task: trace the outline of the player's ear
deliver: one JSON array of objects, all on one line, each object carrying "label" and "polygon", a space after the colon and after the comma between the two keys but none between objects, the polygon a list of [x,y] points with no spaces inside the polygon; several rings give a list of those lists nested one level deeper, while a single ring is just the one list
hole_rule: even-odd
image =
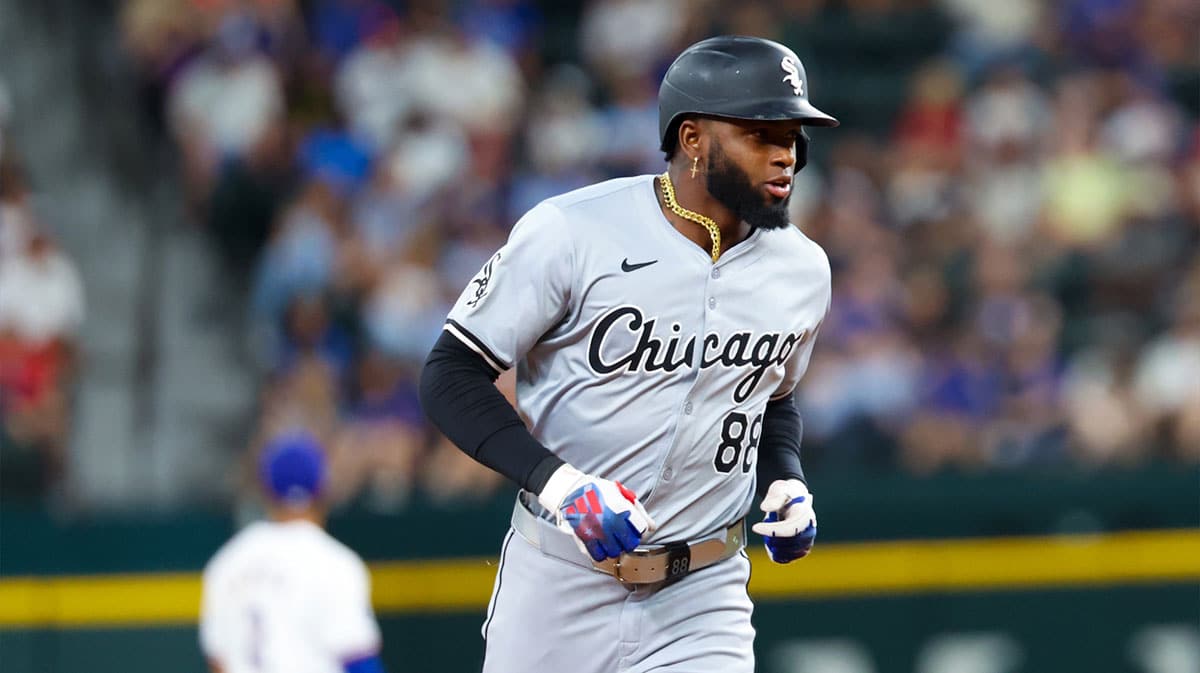
[{"label": "player's ear", "polygon": [[704,133],[701,124],[701,120],[693,118],[689,118],[683,120],[680,124],[678,132],[678,146],[687,157],[703,156],[703,143]]}]

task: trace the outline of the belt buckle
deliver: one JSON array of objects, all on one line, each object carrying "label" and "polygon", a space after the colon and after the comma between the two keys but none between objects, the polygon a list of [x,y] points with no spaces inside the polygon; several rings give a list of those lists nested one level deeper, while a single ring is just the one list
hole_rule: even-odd
[{"label": "belt buckle", "polygon": [[626,578],[622,575],[622,560],[628,557],[636,556],[645,558],[657,553],[661,550],[657,549],[642,549],[638,548],[628,552],[624,552],[617,557],[614,561],[613,570],[613,576],[622,584],[638,584],[634,581]]},{"label": "belt buckle", "polygon": [[623,553],[615,559],[613,567],[613,575],[621,585],[629,584],[629,581],[622,576],[621,571],[622,566],[621,561],[625,554]]}]

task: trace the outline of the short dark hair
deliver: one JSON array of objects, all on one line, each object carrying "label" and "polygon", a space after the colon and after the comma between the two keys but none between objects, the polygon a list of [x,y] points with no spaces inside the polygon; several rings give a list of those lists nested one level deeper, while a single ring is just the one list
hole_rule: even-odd
[{"label": "short dark hair", "polygon": [[663,143],[664,160],[668,163],[672,161],[678,150],[678,131],[681,120],[675,120],[668,128]]}]

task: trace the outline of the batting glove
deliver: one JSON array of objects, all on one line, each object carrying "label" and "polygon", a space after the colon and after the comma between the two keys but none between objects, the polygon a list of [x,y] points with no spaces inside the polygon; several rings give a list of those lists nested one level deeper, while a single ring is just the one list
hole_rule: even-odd
[{"label": "batting glove", "polygon": [[764,542],[771,560],[777,563],[785,564],[805,556],[810,552],[814,544],[817,531],[816,519],[813,507],[813,497],[804,483],[795,479],[773,481],[759,507],[767,514],[763,521],[753,525],[752,530],[765,538]]},{"label": "batting glove", "polygon": [[596,561],[619,557],[621,553],[633,550],[639,545],[644,535],[655,528],[654,523],[634,493],[618,482],[587,475],[568,465],[562,465],[551,477],[538,497],[539,503],[549,511],[555,513],[557,527],[572,535],[580,549]]}]

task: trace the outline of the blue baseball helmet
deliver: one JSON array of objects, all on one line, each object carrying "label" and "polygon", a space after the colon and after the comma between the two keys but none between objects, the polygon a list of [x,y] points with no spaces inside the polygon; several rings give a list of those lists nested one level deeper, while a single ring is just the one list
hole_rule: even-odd
[{"label": "blue baseball helmet", "polygon": [[259,477],[265,492],[270,499],[281,504],[293,506],[305,506],[316,500],[322,493],[326,476],[326,464],[324,450],[314,436],[305,431],[290,431],[278,435],[271,439],[262,450],[259,461]]}]

